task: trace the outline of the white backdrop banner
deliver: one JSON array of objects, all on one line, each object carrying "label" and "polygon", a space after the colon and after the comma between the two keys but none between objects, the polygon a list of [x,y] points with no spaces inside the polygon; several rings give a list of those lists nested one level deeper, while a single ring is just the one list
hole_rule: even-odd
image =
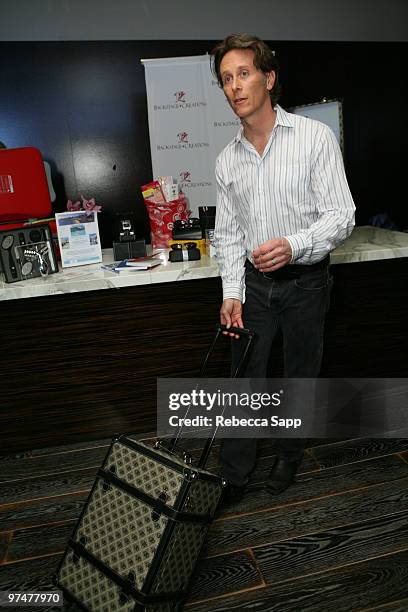
[{"label": "white backdrop banner", "polygon": [[[228,104],[224,95],[211,71],[209,55],[186,57],[142,60],[145,70],[153,177],[173,175],[187,198],[193,216],[198,216],[198,205],[210,206],[216,204],[215,161],[217,156],[236,134],[240,126],[240,122]],[[323,103],[295,107],[292,112],[305,115],[321,121],[331,127],[342,145],[341,103],[336,100]]]},{"label": "white backdrop banner", "polygon": [[189,57],[143,60],[145,71],[153,177],[172,175],[188,199],[193,216],[198,216],[198,205],[210,206],[216,203],[215,161],[218,154],[237,133],[240,123],[229,106],[211,71],[209,55]]}]

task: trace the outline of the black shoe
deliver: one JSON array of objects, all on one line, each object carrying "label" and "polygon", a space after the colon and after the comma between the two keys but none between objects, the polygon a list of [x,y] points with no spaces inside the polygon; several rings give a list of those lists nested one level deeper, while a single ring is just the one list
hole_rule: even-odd
[{"label": "black shoe", "polygon": [[300,461],[290,461],[277,457],[274,465],[265,483],[266,488],[270,493],[279,494],[286,490],[293,482],[300,463]]},{"label": "black shoe", "polygon": [[240,485],[242,486],[235,485],[228,483],[223,492],[222,504],[229,505],[236,504],[240,502],[243,498],[246,490],[246,485]]}]

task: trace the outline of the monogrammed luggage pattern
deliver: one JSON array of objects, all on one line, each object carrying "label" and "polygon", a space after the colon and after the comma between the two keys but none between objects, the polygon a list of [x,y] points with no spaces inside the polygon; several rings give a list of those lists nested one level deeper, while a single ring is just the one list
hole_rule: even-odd
[{"label": "monogrammed luggage pattern", "polygon": [[[173,612],[188,597],[188,586],[210,523],[220,500],[225,481],[204,469],[215,435],[207,441],[198,463],[199,467],[193,466],[187,454],[177,455],[176,448],[179,432],[167,450],[162,442],[153,447],[128,436],[114,438],[59,566],[55,583],[72,599],[91,612]],[[223,330],[219,325],[217,334],[204,362],[201,377],[210,353]],[[247,350],[252,339],[252,332],[236,329],[237,332],[248,336]]]},{"label": "monogrammed luggage pattern", "polygon": [[[178,457],[161,449],[123,437],[113,441],[72,538],[72,542],[79,545],[110,570],[121,581],[131,581],[132,587],[143,594],[185,593],[206,534],[209,522],[218,504],[224,486],[221,479],[202,469],[192,467]],[[174,609],[171,602],[146,603],[145,607],[135,608],[133,597],[127,601],[119,586],[96,568],[92,567],[93,563],[68,549],[58,575],[58,584],[89,610],[96,612],[135,609],[162,612]],[[176,514],[176,520],[154,509],[150,502],[158,499]],[[189,520],[178,520],[184,513],[189,513]],[[119,480],[112,482],[105,480],[109,475]],[[145,495],[147,499],[138,499],[137,491]],[[152,578],[151,571],[153,565],[158,569]],[[162,540],[168,541],[165,548]],[[121,488],[120,483],[128,489]]]},{"label": "monogrammed luggage pattern", "polygon": [[[144,492],[155,497],[164,492],[167,496],[166,503],[173,507],[184,479],[182,471],[186,465],[176,459],[178,458],[173,458],[174,464],[180,467],[181,472],[160,463],[160,458],[164,454],[156,449],[157,455],[157,460],[148,457],[138,451],[116,442],[112,447],[112,452],[108,455],[104,468],[113,472],[122,480]],[[141,451],[151,448],[146,445],[141,443],[136,443]]]},{"label": "monogrammed luggage pattern", "polygon": [[[144,443],[128,439],[140,450],[138,451],[118,443],[112,445],[112,450],[105,462],[104,466],[105,470],[113,470],[118,477],[125,482],[152,496],[157,496],[164,493],[166,497],[166,504],[173,507],[185,478],[186,463],[174,456],[170,457],[173,464],[170,468],[159,461],[161,457],[164,461],[169,461],[169,454],[157,448],[154,449],[156,458],[152,459],[142,454],[144,449],[151,452],[153,449]],[[217,506],[220,495],[220,482],[201,478],[196,478],[191,484],[191,490],[183,508],[186,511],[205,515],[213,511]],[[210,473],[204,470],[194,469],[196,473],[203,475],[207,474],[211,477]]]},{"label": "monogrammed luggage pattern", "polygon": [[113,486],[104,492],[104,481],[100,479],[95,489],[75,536],[74,540],[84,545],[88,551],[106,564],[119,575],[126,578],[131,571],[135,574],[135,587],[141,589],[164,530],[169,520],[163,515],[156,521],[152,521],[152,508]]},{"label": "monogrammed luggage pattern", "polygon": [[[123,594],[119,586],[107,577],[90,563],[81,557],[76,558],[73,551],[68,551],[59,572],[59,581],[76,599],[85,609],[100,612],[129,612],[135,610],[135,601],[130,597]],[[148,612],[172,612],[174,606],[170,603],[148,604],[144,607],[139,609]]]}]

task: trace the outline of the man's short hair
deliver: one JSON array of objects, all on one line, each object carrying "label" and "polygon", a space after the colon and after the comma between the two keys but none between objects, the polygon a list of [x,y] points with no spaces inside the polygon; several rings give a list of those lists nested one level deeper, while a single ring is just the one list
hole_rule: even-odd
[{"label": "man's short hair", "polygon": [[211,53],[212,57],[212,70],[218,81],[219,86],[223,89],[223,85],[220,70],[220,65],[223,58],[229,51],[236,49],[251,49],[254,53],[253,63],[255,67],[264,73],[275,72],[275,81],[274,86],[270,92],[271,101],[274,106],[280,98],[281,88],[278,77],[279,71],[279,65],[272,51],[267,44],[257,37],[246,34],[233,34],[228,36],[222,41],[215,46]]}]

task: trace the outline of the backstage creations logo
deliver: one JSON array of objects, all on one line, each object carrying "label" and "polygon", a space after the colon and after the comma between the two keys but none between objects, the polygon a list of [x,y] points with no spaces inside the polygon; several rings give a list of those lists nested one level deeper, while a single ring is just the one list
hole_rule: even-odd
[{"label": "backstage creations logo", "polygon": [[177,135],[173,143],[157,144],[156,149],[158,151],[190,150],[188,151],[199,149],[206,148],[210,147],[208,142],[200,142],[192,140],[189,136],[189,133],[185,131],[180,131]]},{"label": "backstage creations logo", "polygon": [[185,97],[186,95],[187,94],[183,91],[179,91],[174,93],[174,97],[176,98],[176,102],[181,103],[186,103]]},{"label": "backstage creations logo", "polygon": [[206,101],[198,99],[190,100],[187,92],[183,90],[180,90],[169,94],[169,102],[165,103],[165,102],[153,105],[153,110],[156,111],[184,110],[199,109],[207,106]]},{"label": "backstage creations logo", "polygon": [[180,180],[182,184],[187,183],[191,183],[191,175],[190,171],[186,170],[185,171],[181,171],[179,174]]},{"label": "backstage creations logo", "polygon": [[[214,121],[213,123],[213,127],[217,128],[228,127],[235,127],[239,128],[241,124],[240,120],[238,119],[231,118],[230,120]],[[212,79],[211,82],[211,87],[216,87],[222,90],[222,87],[221,89],[217,80]],[[230,108],[228,101],[224,95],[224,104]]]},{"label": "backstage creations logo", "polygon": [[212,186],[212,182],[208,181],[196,181],[192,180],[191,170],[186,169],[179,172],[179,185],[181,190],[202,187],[208,187]]},{"label": "backstage creations logo", "polygon": [[179,132],[181,133],[177,134],[179,144],[180,143],[187,143],[188,145],[188,133],[186,132]]},{"label": "backstage creations logo", "polygon": [[218,121],[214,121],[213,123],[213,127],[217,128],[230,127],[234,127],[238,128],[241,126],[241,122],[238,120],[230,119],[232,120]]}]

